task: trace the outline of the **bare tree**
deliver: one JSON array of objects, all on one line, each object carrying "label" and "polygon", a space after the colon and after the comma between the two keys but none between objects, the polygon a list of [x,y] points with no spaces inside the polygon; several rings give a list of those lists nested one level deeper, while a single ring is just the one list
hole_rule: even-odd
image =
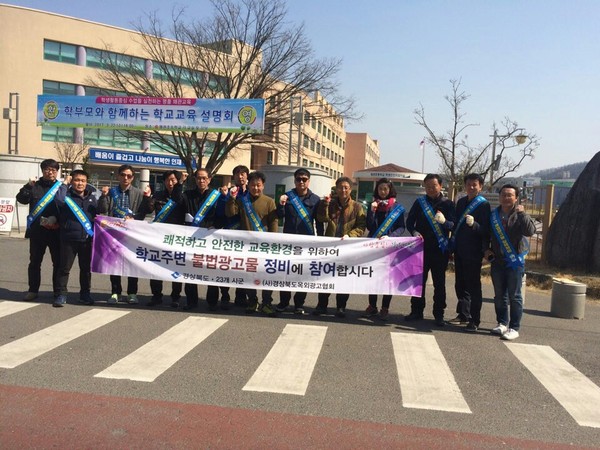
[{"label": "bare tree", "polygon": [[[514,138],[523,135],[523,129],[515,122],[506,117],[498,128],[494,122],[490,135],[491,141],[484,145],[473,146],[469,144],[467,132],[469,128],[479,126],[479,124],[464,121],[466,115],[463,111],[463,103],[470,97],[461,89],[461,80],[450,80],[451,86],[451,94],[444,97],[452,109],[452,127],[444,133],[438,134],[428,125],[423,104],[414,110],[416,123],[426,129],[425,141],[434,147],[441,160],[440,172],[448,179],[451,197],[454,198],[462,184],[465,175],[473,172],[482,174],[489,184],[491,172],[495,174],[491,184],[495,185],[505,176],[516,171],[526,158],[533,158],[535,151],[539,145],[537,137],[533,134],[528,134],[524,143],[518,143]],[[514,156],[514,149],[518,149],[518,153]],[[492,161],[492,150],[496,155]]]},{"label": "bare tree", "polygon": [[[115,57],[108,52],[94,85],[98,87],[137,96],[216,98],[262,98],[266,100],[265,121],[265,135],[193,132],[129,132],[158,145],[181,158],[191,174],[192,161],[214,173],[240,144],[260,143],[275,148],[286,144],[268,134],[290,121],[290,100],[301,95],[305,103],[324,97],[333,108],[321,108],[322,118],[335,114],[350,119],[358,117],[354,112],[354,99],[340,96],[335,78],[341,65],[340,59],[316,59],[303,25],[291,26],[286,19],[287,9],[283,0],[211,0],[215,14],[202,20],[188,22],[184,9],[174,10],[167,31],[155,13],[147,14],[146,23],[139,22],[134,26],[139,33],[139,43],[153,65],[153,77],[147,77],[147,69],[139,60]],[[317,92],[321,95],[305,96]]]},{"label": "bare tree", "polygon": [[89,145],[82,143],[60,142],[55,142],[54,147],[57,153],[58,159],[63,165],[63,167],[73,169],[79,163],[83,168],[87,164],[89,157],[88,155]]}]

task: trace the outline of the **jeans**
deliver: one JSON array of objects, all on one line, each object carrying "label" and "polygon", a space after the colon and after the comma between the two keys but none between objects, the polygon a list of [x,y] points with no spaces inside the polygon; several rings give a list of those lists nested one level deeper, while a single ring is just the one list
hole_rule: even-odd
[{"label": "jeans", "polygon": [[[491,275],[495,293],[494,299],[497,322],[517,331],[519,330],[523,311],[523,300],[521,292],[522,281],[524,272],[524,267],[510,268],[493,262],[491,268]],[[509,319],[509,304],[510,306],[510,322]]]}]

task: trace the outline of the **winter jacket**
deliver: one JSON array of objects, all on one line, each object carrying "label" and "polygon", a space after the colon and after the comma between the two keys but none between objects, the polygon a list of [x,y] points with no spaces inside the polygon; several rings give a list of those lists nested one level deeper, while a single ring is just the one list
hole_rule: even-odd
[{"label": "winter jacket", "polygon": [[[435,249],[439,248],[436,236],[418,200],[415,200],[408,214],[406,226],[409,232],[414,235],[415,230],[421,234],[424,240],[424,248],[426,252],[429,249]],[[440,194],[437,198],[433,199],[426,195],[425,198],[433,210],[434,215],[438,210],[445,216],[446,222],[440,226],[446,237],[448,237],[450,232],[453,228],[456,220],[455,208],[453,202]]]},{"label": "winter jacket", "polygon": [[[535,223],[531,217],[524,212],[518,212],[513,208],[509,214],[505,231],[515,251],[519,254],[524,252],[528,247],[528,243],[525,237],[531,236],[535,233],[536,229]],[[506,261],[503,255],[502,249],[494,232],[490,221],[491,237],[491,249],[495,256],[495,263],[502,265],[506,265]],[[501,215],[501,205],[495,209]]]},{"label": "winter jacket", "polygon": [[346,204],[342,205],[337,197],[331,199],[330,203],[320,202],[317,215],[317,220],[326,224],[325,236],[334,237],[342,237],[346,235],[350,237],[363,237],[366,227],[366,215],[363,206],[350,198]]},{"label": "winter jacket", "polygon": [[456,223],[453,231],[454,247],[455,254],[464,259],[481,261],[484,251],[489,248],[490,232],[490,206],[489,202],[480,203],[475,210],[470,213],[474,219],[473,227],[469,227],[464,221],[458,230],[456,228],[467,206],[471,203],[466,195],[458,200],[456,206]]},{"label": "winter jacket", "polygon": [[[277,217],[284,219],[283,232],[293,234],[308,235],[310,234],[303,220],[300,216],[290,200],[288,200],[285,205],[277,204]],[[316,230],[318,235],[322,236],[324,232],[324,227],[322,223],[315,220],[316,219],[318,207],[320,199],[317,195],[308,190],[307,194],[303,197],[299,197],[310,216],[313,226]]]},{"label": "winter jacket", "polygon": [[[29,205],[29,213],[31,213],[37,204],[56,182],[54,181],[50,181],[40,178],[32,185],[28,183],[22,187],[16,196],[16,200],[20,203]],[[40,226],[40,218],[55,216],[58,220],[58,209],[57,205],[54,201],[50,201],[42,212],[26,231],[25,236],[26,238],[35,237],[39,237],[43,234],[50,233],[58,233],[58,229],[52,230]]]},{"label": "winter jacket", "polygon": [[59,212],[58,220],[61,240],[66,241],[78,241],[83,242],[91,238],[87,233],[82,225],[68,205],[65,200],[68,195],[80,208],[93,226],[97,208],[97,200],[90,185],[86,188],[82,197],[75,193],[72,188],[62,184],[56,196],[55,201],[58,206]]}]

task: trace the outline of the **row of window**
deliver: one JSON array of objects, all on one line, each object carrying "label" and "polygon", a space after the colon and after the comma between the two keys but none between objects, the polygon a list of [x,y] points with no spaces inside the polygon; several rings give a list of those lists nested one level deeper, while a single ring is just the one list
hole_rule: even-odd
[{"label": "row of window", "polygon": [[328,175],[334,180],[336,180],[343,175],[343,173],[313,161],[309,161],[308,159],[304,158],[303,157],[302,162],[303,167],[316,168],[321,169],[327,172]]},{"label": "row of window", "polygon": [[308,125],[309,123],[312,128],[317,130],[317,132],[322,134],[324,138],[328,139],[336,145],[342,148],[345,148],[345,143],[335,132],[313,116],[309,112],[305,111],[304,114],[304,123]]},{"label": "row of window", "polygon": [[344,164],[344,157],[340,155],[331,149],[320,143],[315,141],[316,140],[304,134],[303,137],[303,147],[309,149],[314,152],[325,157],[336,163]]}]

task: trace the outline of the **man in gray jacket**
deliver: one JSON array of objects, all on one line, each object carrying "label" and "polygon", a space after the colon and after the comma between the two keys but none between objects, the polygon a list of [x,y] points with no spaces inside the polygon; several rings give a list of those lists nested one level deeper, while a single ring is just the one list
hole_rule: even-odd
[{"label": "man in gray jacket", "polygon": [[[150,211],[150,190],[149,186],[144,191],[133,186],[134,174],[134,170],[131,165],[125,164],[119,167],[117,171],[119,179],[119,184],[109,189],[107,186],[102,188],[102,194],[98,202],[98,214],[122,218],[126,220],[143,220]],[[111,296],[107,302],[112,304],[117,303],[122,293],[121,276],[117,275],[111,275]],[[137,304],[138,277],[128,277],[127,290],[127,302],[131,304]]]}]

